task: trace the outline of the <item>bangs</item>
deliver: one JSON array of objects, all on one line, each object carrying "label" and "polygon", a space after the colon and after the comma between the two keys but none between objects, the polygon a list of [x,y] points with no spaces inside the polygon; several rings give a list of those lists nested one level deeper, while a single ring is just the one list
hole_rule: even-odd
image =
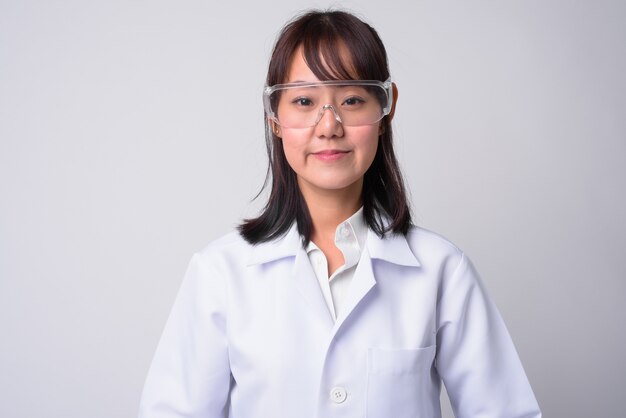
[{"label": "bangs", "polygon": [[[302,34],[302,40],[301,44],[305,62],[320,81],[333,80],[375,80],[384,81],[389,77],[380,70],[380,57],[376,57],[374,51],[378,50],[377,45],[371,45],[375,40],[363,33],[356,33],[352,31],[340,30],[341,26],[329,25],[322,21],[306,27]],[[383,62],[386,64],[386,58]]]},{"label": "bangs", "polygon": [[[386,53],[383,43],[374,28],[354,15],[343,11],[322,11],[310,10],[288,22],[279,34],[270,59],[266,80],[266,87],[286,83],[296,53],[300,54],[313,74],[321,81],[342,80],[371,80],[383,82],[390,78]],[[295,223],[305,248],[310,241],[313,229],[313,223],[305,200],[298,184],[297,175],[286,158],[282,140],[273,129],[273,122],[266,112],[264,116],[266,148],[269,160],[267,175],[263,188],[270,187],[269,198],[259,217],[245,220],[239,227],[240,234],[251,244],[270,241],[286,234]],[[411,224],[411,216],[402,177],[394,151],[391,116],[387,115],[380,120],[379,145],[373,162],[364,175],[362,196],[364,217],[369,228],[381,238],[388,232],[407,234]]]},{"label": "bangs", "polygon": [[328,36],[318,36],[316,39],[306,38],[302,44],[302,50],[306,64],[320,81],[335,80],[350,80],[363,79],[363,76],[355,68],[353,63],[354,58],[343,41],[336,38],[332,38]]},{"label": "bangs", "polygon": [[302,47],[303,58],[308,66],[320,81],[337,80],[373,80],[384,81],[389,78],[387,55],[383,44],[375,30],[369,25],[347,12],[310,12],[289,23],[283,30],[274,48],[270,62],[266,82],[268,86],[284,82],[295,53]]}]

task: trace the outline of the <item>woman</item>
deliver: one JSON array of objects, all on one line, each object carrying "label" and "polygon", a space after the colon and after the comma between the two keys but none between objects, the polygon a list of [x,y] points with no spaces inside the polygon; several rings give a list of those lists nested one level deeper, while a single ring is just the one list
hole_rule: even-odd
[{"label": "woman", "polygon": [[405,190],[393,149],[391,122],[399,92],[389,78],[385,48],[374,29],[347,12],[310,12],[289,23],[279,36],[271,58],[264,97],[272,192],[260,217],[244,221],[240,228],[194,255],[158,347],[144,390],[139,416],[146,418],[207,417],[291,417],[440,417],[439,394],[443,380],[457,417],[538,417],[542,416],[505,326],[467,257],[450,242],[431,232],[412,226]]}]

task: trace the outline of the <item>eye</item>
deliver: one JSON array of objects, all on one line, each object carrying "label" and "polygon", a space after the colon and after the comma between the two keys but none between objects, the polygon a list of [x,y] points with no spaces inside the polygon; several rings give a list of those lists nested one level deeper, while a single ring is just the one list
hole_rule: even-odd
[{"label": "eye", "polygon": [[292,103],[298,106],[310,106],[313,104],[312,100],[307,97],[298,97],[293,100],[292,99]]},{"label": "eye", "polygon": [[353,96],[351,97],[349,97],[344,100],[343,105],[350,106],[356,106],[365,103],[365,100],[359,97]]}]

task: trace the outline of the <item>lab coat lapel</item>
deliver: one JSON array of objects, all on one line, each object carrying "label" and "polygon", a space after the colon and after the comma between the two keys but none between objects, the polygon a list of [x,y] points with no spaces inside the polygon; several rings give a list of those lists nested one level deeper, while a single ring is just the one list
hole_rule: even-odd
[{"label": "lab coat lapel", "polygon": [[347,300],[342,311],[340,311],[335,324],[334,330],[335,334],[337,331],[348,317],[376,284],[376,280],[373,272],[372,261],[366,249],[365,249],[357,266],[347,295],[346,296]]},{"label": "lab coat lapel", "polygon": [[307,305],[312,309],[315,316],[336,333],[345,321],[368,294],[377,283],[372,263],[383,262],[412,267],[419,267],[420,263],[409,246],[405,236],[401,234],[387,234],[382,238],[376,235],[372,230],[368,230],[368,236],[347,295],[347,302],[333,326],[333,320],[325,301],[316,276],[301,242],[295,222],[288,233],[283,237],[271,242],[256,245],[248,264],[268,263],[283,258],[293,258],[292,283]]},{"label": "lab coat lapel", "polygon": [[317,278],[310,263],[308,256],[302,245],[301,237],[298,232],[296,222],[285,235],[275,240],[258,244],[254,248],[248,263],[250,265],[269,263],[283,259],[288,259],[293,266],[290,270],[291,277],[286,281],[286,286],[293,286],[294,297],[301,296],[304,300],[304,304],[313,310],[313,315],[320,319],[330,330],[333,325],[333,319],[329,311],[320,288]]},{"label": "lab coat lapel", "polygon": [[329,329],[333,327],[333,319],[321,291],[317,278],[309,260],[308,255],[301,245],[296,254],[293,272],[293,277],[296,288],[305,300],[307,304],[314,310],[314,315],[324,322],[325,322]]},{"label": "lab coat lapel", "polygon": [[343,311],[339,313],[334,329],[335,334],[344,322],[376,285],[377,281],[374,272],[373,264],[376,262],[384,262],[411,267],[419,267],[420,263],[409,246],[405,236],[401,234],[387,234],[382,238],[376,235],[372,230],[368,230],[368,235],[365,247],[362,252],[361,258],[357,266],[347,297],[347,301]]}]

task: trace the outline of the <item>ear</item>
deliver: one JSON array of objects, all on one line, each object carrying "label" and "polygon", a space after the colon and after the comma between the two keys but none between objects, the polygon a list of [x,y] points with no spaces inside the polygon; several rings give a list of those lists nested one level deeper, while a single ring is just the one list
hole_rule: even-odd
[{"label": "ear", "polygon": [[390,120],[390,123],[394,116],[396,108],[396,104],[398,99],[398,89],[396,84],[392,83],[393,102],[391,110],[389,114],[389,122]]},{"label": "ear", "polygon": [[269,118],[268,117],[268,122],[273,134],[277,137],[280,138],[282,138],[282,132],[279,125],[273,119]]}]

